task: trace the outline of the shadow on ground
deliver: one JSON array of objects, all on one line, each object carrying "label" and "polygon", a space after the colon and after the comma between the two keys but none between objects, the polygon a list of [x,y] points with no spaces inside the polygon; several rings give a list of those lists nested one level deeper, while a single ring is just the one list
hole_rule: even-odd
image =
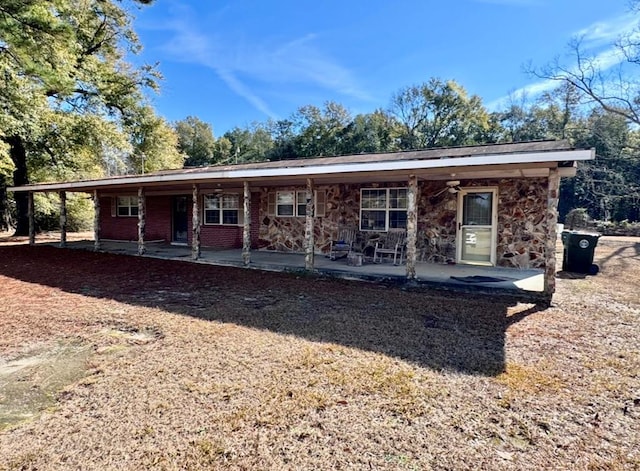
[{"label": "shadow on ground", "polygon": [[437,370],[450,370],[468,374],[497,375],[505,369],[505,333],[508,326],[537,311],[538,307],[517,306],[518,298],[460,294],[424,289],[416,290],[352,281],[329,279],[164,260],[62,249],[46,246],[0,246],[0,275],[97,298],[111,299],[132,305],[156,308],[193,317],[245,326],[322,342],[328,342],[385,354]]}]

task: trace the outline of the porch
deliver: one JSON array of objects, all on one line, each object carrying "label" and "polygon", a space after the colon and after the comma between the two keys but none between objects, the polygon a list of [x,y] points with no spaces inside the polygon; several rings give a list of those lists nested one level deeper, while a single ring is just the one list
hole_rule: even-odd
[{"label": "porch", "polygon": [[[459,290],[477,290],[538,295],[544,292],[544,271],[540,269],[521,269],[457,264],[453,265],[416,262],[416,279],[411,282],[420,285],[430,285]],[[242,249],[217,250],[202,247],[200,258],[196,261],[191,260],[191,247],[186,245],[174,245],[163,242],[146,242],[146,257],[246,268],[268,271],[278,271],[305,272],[305,255],[300,253],[289,253],[261,250],[251,251],[251,261],[248,267],[243,264]],[[314,272],[320,275],[374,282],[407,282],[406,265],[394,265],[390,262],[372,263],[368,257],[361,266],[352,266],[347,264],[347,259],[343,258],[333,261],[324,255],[316,254],[314,258]],[[101,240],[101,251],[133,256],[138,254],[138,242],[109,241]],[[94,250],[94,241],[86,240],[68,242],[66,247],[74,249]]]}]

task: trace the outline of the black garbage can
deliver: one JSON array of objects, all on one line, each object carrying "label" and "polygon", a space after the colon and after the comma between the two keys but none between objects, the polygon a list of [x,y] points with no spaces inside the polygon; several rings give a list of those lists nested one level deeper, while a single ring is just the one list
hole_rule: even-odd
[{"label": "black garbage can", "polygon": [[594,275],[599,272],[599,266],[593,263],[595,250],[600,234],[577,231],[562,231],[561,236],[564,248],[562,270],[577,273],[582,273]]}]

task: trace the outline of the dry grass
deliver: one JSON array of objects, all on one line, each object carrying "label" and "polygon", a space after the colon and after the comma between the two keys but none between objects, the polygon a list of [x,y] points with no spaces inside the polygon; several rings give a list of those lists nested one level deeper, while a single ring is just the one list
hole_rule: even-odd
[{"label": "dry grass", "polygon": [[[90,348],[84,377],[59,389],[55,403],[30,420],[0,430],[0,469],[629,469],[640,468],[640,291],[640,243],[603,240],[596,251],[603,271],[596,277],[577,278],[562,274],[553,306],[544,310],[506,298],[456,296],[435,291],[413,291],[335,280],[320,280],[203,265],[19,245],[0,247],[0,367],[16,358],[70,344]],[[8,404],[0,376],[0,410]]]}]

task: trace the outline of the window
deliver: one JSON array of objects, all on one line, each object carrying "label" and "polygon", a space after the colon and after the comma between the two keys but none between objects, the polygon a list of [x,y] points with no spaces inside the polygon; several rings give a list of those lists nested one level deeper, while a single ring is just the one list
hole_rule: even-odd
[{"label": "window", "polygon": [[204,195],[204,224],[220,224],[237,225],[239,222],[238,212],[239,206],[239,196],[236,194],[214,194],[210,195]]},{"label": "window", "polygon": [[[270,192],[268,195],[268,203],[267,212],[269,215],[283,217],[306,217],[307,191],[304,191],[288,191]],[[326,206],[326,195],[324,190],[314,191],[315,217],[324,217]]]},{"label": "window", "polygon": [[117,196],[117,215],[123,217],[134,216],[138,216],[138,200],[137,196]]},{"label": "window", "polygon": [[361,189],[360,229],[364,231],[386,231],[392,228],[406,228],[407,222],[407,188],[388,188],[386,189]]},{"label": "window", "polygon": [[295,202],[295,194],[292,190],[287,192],[277,192],[276,203],[276,216],[283,216],[287,217],[294,216]]},{"label": "window", "polygon": [[297,205],[296,212],[297,216],[306,216],[307,196],[307,192],[305,191],[298,191],[296,194]]},{"label": "window", "polygon": [[277,192],[276,201],[276,215],[282,217],[306,217],[307,195],[307,191],[299,191],[295,192],[291,191],[286,192]]}]

